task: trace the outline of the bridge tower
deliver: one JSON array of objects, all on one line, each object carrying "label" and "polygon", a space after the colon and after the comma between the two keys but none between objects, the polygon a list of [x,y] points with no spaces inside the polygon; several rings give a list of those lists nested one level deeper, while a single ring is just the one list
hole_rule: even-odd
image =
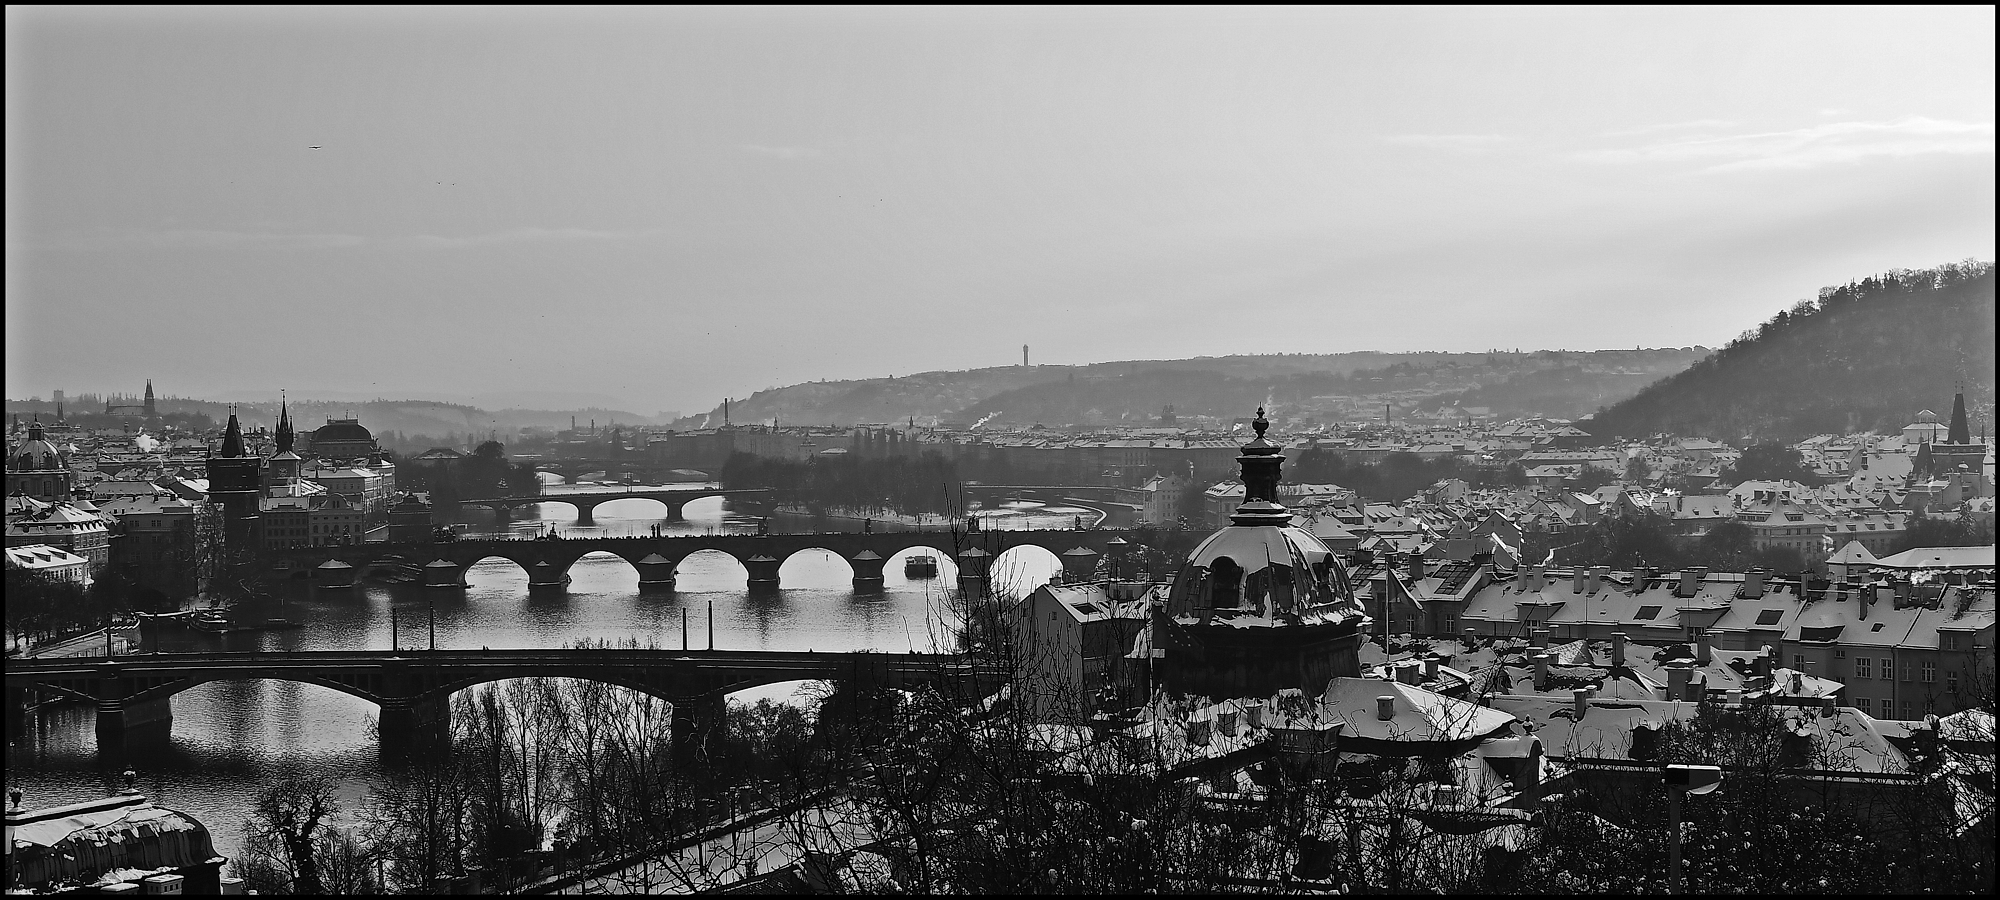
[{"label": "bridge tower", "polygon": [[207,459],[206,472],[209,483],[208,499],[222,511],[225,547],[232,551],[255,550],[257,531],[262,461],[247,452],[238,417],[233,411],[229,417],[219,454]]}]

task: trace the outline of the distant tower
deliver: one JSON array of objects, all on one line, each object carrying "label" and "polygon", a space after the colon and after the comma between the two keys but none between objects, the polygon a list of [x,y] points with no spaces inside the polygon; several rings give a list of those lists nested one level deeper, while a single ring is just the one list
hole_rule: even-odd
[{"label": "distant tower", "polygon": [[1023,360],[1022,364],[1024,368],[1029,366],[1029,345],[1024,344],[1022,348],[1023,354]]},{"label": "distant tower", "polygon": [[153,386],[148,378],[146,384],[144,398],[144,415],[146,419],[153,420],[157,418],[157,408]]},{"label": "distant tower", "polygon": [[723,411],[725,419],[725,427],[730,424],[730,398],[725,398]]},{"label": "distant tower", "polygon": [[206,466],[209,484],[208,499],[221,509],[224,522],[224,545],[231,550],[251,550],[255,539],[259,505],[261,460],[247,453],[237,414],[231,412],[219,454],[209,459]]},{"label": "distant tower", "polygon": [[275,494],[277,488],[292,488],[298,484],[303,460],[293,450],[295,442],[295,431],[288,414],[288,403],[281,397],[281,413],[274,437],[276,452],[270,459],[271,483]]}]

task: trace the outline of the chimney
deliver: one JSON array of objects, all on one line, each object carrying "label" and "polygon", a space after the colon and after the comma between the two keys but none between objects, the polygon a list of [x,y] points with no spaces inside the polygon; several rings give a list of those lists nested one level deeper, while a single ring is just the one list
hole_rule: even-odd
[{"label": "chimney", "polygon": [[1468,653],[1472,652],[1476,646],[1476,629],[1469,627],[1464,629],[1463,642]]},{"label": "chimney", "polygon": [[1726,692],[1726,705],[1731,708],[1739,708],[1743,706],[1744,700],[1744,692],[1740,689],[1731,689]]},{"label": "chimney", "polygon": [[1547,648],[1549,644],[1549,629],[1541,626],[1537,626],[1531,629],[1532,643],[1534,648],[1541,649]]},{"label": "chimney", "polygon": [[1633,567],[1633,594],[1642,593],[1647,589],[1653,573],[1650,567],[1642,565]]},{"label": "chimney", "polygon": [[1902,609],[1909,604],[1911,592],[1911,582],[1907,579],[1901,579],[1894,582],[1894,600],[1892,609]]},{"label": "chimney", "polygon": [[1439,674],[1440,663],[1438,659],[1434,658],[1425,660],[1424,669],[1425,682],[1435,682]]},{"label": "chimney", "polygon": [[1586,591],[1593,594],[1605,588],[1610,571],[1609,566],[1591,566],[1589,580]]},{"label": "chimney", "polygon": [[1789,692],[1794,695],[1799,695],[1804,693],[1803,673],[1794,670],[1791,674]]},{"label": "chimney", "polygon": [[1265,702],[1260,699],[1245,701],[1242,705],[1246,726],[1250,728],[1262,727],[1265,707]]},{"label": "chimney", "polygon": [[1234,736],[1238,714],[1236,709],[1232,706],[1224,708],[1218,712],[1216,721],[1219,734],[1223,736]]},{"label": "chimney", "polygon": [[1691,675],[1693,670],[1684,666],[1675,666],[1667,669],[1669,681],[1666,699],[1670,701],[1689,700]]},{"label": "chimney", "polygon": [[1772,676],[1773,661],[1776,656],[1773,646],[1767,644],[1760,647],[1760,655],[1755,659],[1754,672],[1761,677],[1768,678]]},{"label": "chimney", "polygon": [[1621,667],[1626,665],[1626,647],[1627,635],[1623,632],[1615,632],[1611,635],[1612,641],[1612,666]]},{"label": "chimney", "polygon": [[1408,565],[1409,579],[1413,582],[1423,579],[1425,575],[1425,560],[1421,550],[1415,550],[1409,556]]},{"label": "chimney", "polygon": [[1547,689],[1549,680],[1549,668],[1552,655],[1545,652],[1535,656],[1534,660],[1535,664],[1535,689],[1539,691]]},{"label": "chimney", "polygon": [[1829,696],[1824,696],[1819,699],[1820,714],[1822,718],[1829,718],[1833,716],[1835,711],[1835,701],[1833,697]]},{"label": "chimney", "polygon": [[1539,592],[1546,587],[1545,567],[1539,563],[1529,568],[1528,581],[1523,590],[1531,592]]},{"label": "chimney", "polygon": [[1576,721],[1581,721],[1587,713],[1590,690],[1586,688],[1575,688],[1571,691],[1573,699],[1573,713]]},{"label": "chimney", "polygon": [[1712,638],[1704,631],[1694,640],[1697,663],[1702,666],[1709,666],[1712,661]]},{"label": "chimney", "polygon": [[1207,746],[1210,740],[1211,732],[1211,719],[1198,716],[1189,720],[1186,729],[1187,739],[1193,744],[1199,746]]},{"label": "chimney", "polygon": [[1746,572],[1742,588],[1739,593],[1739,597],[1750,599],[1761,598],[1765,592],[1767,573],[1762,567],[1753,567]]},{"label": "chimney", "polygon": [[1585,593],[1587,588],[1587,582],[1591,573],[1584,566],[1574,566],[1571,571],[1572,593],[1577,594]]},{"label": "chimney", "polygon": [[1376,698],[1377,708],[1377,719],[1383,721],[1390,721],[1394,719],[1395,713],[1395,700],[1393,695],[1381,695]]},{"label": "chimney", "polygon": [[1679,586],[1675,595],[1684,598],[1692,597],[1700,592],[1703,580],[1707,572],[1707,568],[1700,566],[1690,566],[1684,568],[1681,573]]}]

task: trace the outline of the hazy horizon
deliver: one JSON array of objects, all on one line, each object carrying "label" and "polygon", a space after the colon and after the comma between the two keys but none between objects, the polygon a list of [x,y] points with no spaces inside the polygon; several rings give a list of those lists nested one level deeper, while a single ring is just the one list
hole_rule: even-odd
[{"label": "hazy horizon", "polygon": [[1891,270],[1994,257],[1993,8],[1474,8],[1288,9],[8,9],[7,396],[158,391],[191,398],[276,392],[475,397],[536,394],[598,396],[634,413],[696,412],[769,386],[1014,365],[1027,343],[1034,363],[1069,364],[1250,354],[1718,346],[1820,288]]}]

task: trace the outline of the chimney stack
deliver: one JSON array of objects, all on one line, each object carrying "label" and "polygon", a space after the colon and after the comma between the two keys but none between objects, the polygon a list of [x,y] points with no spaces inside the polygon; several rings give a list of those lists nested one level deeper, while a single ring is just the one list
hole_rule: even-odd
[{"label": "chimney stack", "polygon": [[1577,594],[1585,593],[1588,586],[1589,570],[1581,566],[1574,566],[1571,571],[1572,593]]},{"label": "chimney stack", "polygon": [[1626,647],[1627,635],[1623,632],[1615,632],[1611,635],[1612,641],[1612,666],[1621,667],[1626,665]]},{"label": "chimney stack", "polygon": [[1834,698],[1830,696],[1824,696],[1819,699],[1820,712],[1821,718],[1829,718],[1833,716],[1835,711],[1835,705]]},{"label": "chimney stack", "polygon": [[1421,580],[1425,577],[1425,560],[1421,550],[1415,550],[1409,556],[1409,579],[1413,582]]},{"label": "chimney stack", "polygon": [[1678,589],[1676,595],[1682,598],[1691,598],[1700,592],[1703,580],[1707,572],[1707,567],[1697,566],[1689,566],[1682,570]]},{"label": "chimney stack", "polygon": [[1464,629],[1463,642],[1468,653],[1472,652],[1475,648],[1476,644],[1476,629],[1468,627]]},{"label": "chimney stack", "polygon": [[1742,588],[1739,593],[1739,597],[1749,599],[1761,598],[1766,591],[1767,571],[1760,567],[1753,567],[1746,572]]},{"label": "chimney stack", "polygon": [[1381,695],[1376,698],[1378,720],[1385,721],[1393,721],[1395,714],[1395,701],[1393,695]]},{"label": "chimney stack", "polygon": [[1667,669],[1669,680],[1666,700],[1672,701],[1683,701],[1689,699],[1691,677],[1693,670],[1685,666],[1674,666]]},{"label": "chimney stack", "polygon": [[1549,668],[1552,654],[1544,652],[1535,656],[1534,660],[1535,666],[1534,672],[1535,690],[1540,691],[1548,689],[1549,677]]},{"label": "chimney stack", "polygon": [[1731,689],[1726,692],[1726,705],[1731,708],[1739,708],[1743,706],[1744,698],[1744,692],[1740,689]]},{"label": "chimney stack", "polygon": [[1593,594],[1605,588],[1607,584],[1610,571],[1609,566],[1591,566],[1589,581],[1587,585],[1587,592]]},{"label": "chimney stack", "polygon": [[1440,664],[1439,660],[1435,658],[1425,659],[1424,668],[1425,682],[1435,682],[1438,677]]},{"label": "chimney stack", "polygon": [[1702,666],[1711,665],[1713,652],[1712,639],[1705,631],[1695,637],[1694,647],[1698,664]]},{"label": "chimney stack", "polygon": [[1586,688],[1573,688],[1572,692],[1573,700],[1573,709],[1575,720],[1580,722],[1587,713],[1590,690]]}]

